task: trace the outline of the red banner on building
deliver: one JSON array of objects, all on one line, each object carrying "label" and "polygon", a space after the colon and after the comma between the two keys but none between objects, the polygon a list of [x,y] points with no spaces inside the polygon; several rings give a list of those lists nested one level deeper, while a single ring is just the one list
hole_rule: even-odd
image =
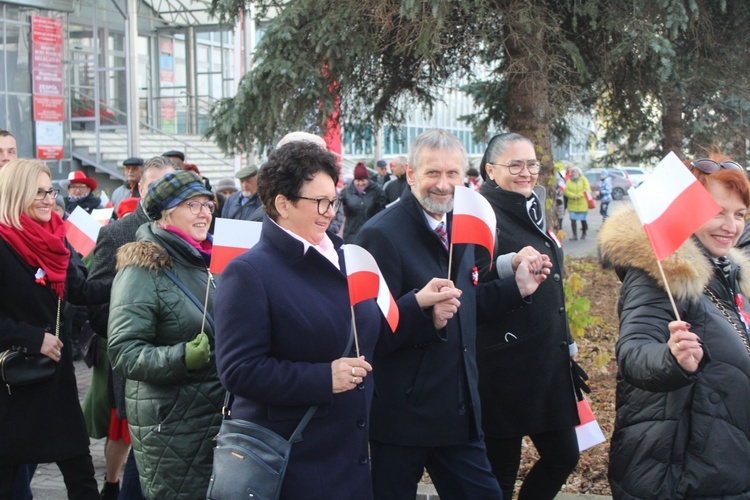
[{"label": "red banner on building", "polygon": [[64,112],[63,28],[63,20],[32,15],[31,22],[32,39],[31,62],[34,122],[36,122],[35,133],[37,157],[41,159],[63,159],[64,140],[63,130]]}]

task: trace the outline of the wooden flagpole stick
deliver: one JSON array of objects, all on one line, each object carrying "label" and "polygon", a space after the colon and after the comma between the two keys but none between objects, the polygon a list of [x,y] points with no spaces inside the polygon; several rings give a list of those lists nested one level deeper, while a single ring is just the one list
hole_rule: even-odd
[{"label": "wooden flagpole stick", "polygon": [[677,321],[681,321],[679,313],[670,288],[662,267],[661,263],[657,258],[657,264],[663,281],[676,317]]},{"label": "wooden flagpole stick", "polygon": [[448,274],[447,279],[450,279],[452,266],[453,248],[453,243],[450,243],[449,248],[449,261]]},{"label": "wooden flagpole stick", "polygon": [[358,336],[355,318],[354,307],[350,306],[351,309],[352,321],[353,337],[354,335],[356,354],[357,358],[361,357],[360,356],[360,352],[358,340]]}]

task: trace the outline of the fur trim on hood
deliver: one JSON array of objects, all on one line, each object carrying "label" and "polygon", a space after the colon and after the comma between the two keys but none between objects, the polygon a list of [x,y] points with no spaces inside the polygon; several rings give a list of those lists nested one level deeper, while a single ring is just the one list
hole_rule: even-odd
[{"label": "fur trim on hood", "polygon": [[[619,269],[632,267],[644,270],[664,289],[664,285],[653,250],[635,210],[632,207],[616,211],[602,226],[598,236],[598,251],[603,268]],[[715,268],[697,244],[690,237],[674,254],[661,263],[674,297],[679,300],[695,300],[702,295],[704,286],[712,279]],[[729,260],[740,267],[738,275],[739,288],[746,297],[750,291],[750,260],[742,250],[734,248],[728,254]]]},{"label": "fur trim on hood", "polygon": [[156,270],[164,268],[171,268],[172,264],[172,259],[164,248],[152,242],[146,241],[138,241],[125,244],[117,251],[117,270],[130,266],[142,267],[151,270]]}]

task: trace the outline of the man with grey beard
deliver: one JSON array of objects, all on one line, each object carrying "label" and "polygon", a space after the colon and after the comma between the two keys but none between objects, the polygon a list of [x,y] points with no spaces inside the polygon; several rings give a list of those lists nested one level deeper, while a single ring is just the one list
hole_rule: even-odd
[{"label": "man with grey beard", "polygon": [[471,498],[502,499],[502,494],[488,462],[481,428],[475,352],[476,318],[486,320],[523,305],[549,272],[542,257],[527,257],[514,277],[477,284],[474,245],[454,245],[449,277],[449,236],[451,232],[454,188],[462,184],[469,159],[460,141],[447,131],[434,129],[423,133],[411,144],[406,172],[409,190],[404,190],[400,201],[367,221],[354,242],[367,249],[375,258],[394,298],[424,286],[434,277],[449,278],[462,293],[441,323],[433,326],[434,341],[418,345],[407,343],[394,352],[376,354],[372,372],[377,390],[372,405],[370,429],[371,463],[375,498],[385,500],[415,499],[418,483],[426,467],[441,499]]}]

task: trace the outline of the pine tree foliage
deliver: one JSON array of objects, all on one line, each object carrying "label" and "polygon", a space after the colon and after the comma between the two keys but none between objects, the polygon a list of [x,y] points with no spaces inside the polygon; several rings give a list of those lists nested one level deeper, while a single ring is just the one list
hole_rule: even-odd
[{"label": "pine tree foliage", "polygon": [[[540,182],[545,183],[552,167],[551,135],[566,133],[565,117],[573,108],[596,113],[604,126],[606,142],[617,146],[610,160],[656,158],[668,147],[694,149],[721,141],[742,152],[749,128],[748,78],[743,71],[750,59],[746,38],[750,27],[750,2],[715,0],[477,0],[261,0],[254,3],[259,16],[277,11],[257,49],[254,69],[243,77],[237,96],[219,101],[212,111],[212,124],[207,133],[228,153],[273,145],[286,131],[301,129],[324,134],[329,114],[340,104],[340,120],[349,127],[404,123],[405,103],[430,111],[442,86],[462,84],[481,110],[466,118],[481,139],[495,130],[509,129],[531,138],[545,167]],[[224,22],[233,22],[248,8],[244,0],[213,0],[213,13]]]}]

